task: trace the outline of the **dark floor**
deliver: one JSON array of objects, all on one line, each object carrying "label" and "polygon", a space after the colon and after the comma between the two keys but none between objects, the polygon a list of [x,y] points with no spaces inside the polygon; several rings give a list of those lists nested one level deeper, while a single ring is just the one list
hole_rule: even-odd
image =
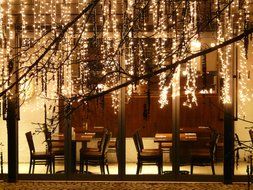
[{"label": "dark floor", "polygon": [[14,183],[0,182],[0,189],[7,190],[75,190],[83,189],[92,190],[107,190],[111,189],[116,190],[142,190],[146,189],[151,190],[247,190],[248,188],[247,183],[235,183],[232,185],[225,185],[221,183],[172,183],[152,182],[154,183],[148,182],[76,182],[71,181],[67,182],[61,181],[54,182],[50,181],[21,181]]}]

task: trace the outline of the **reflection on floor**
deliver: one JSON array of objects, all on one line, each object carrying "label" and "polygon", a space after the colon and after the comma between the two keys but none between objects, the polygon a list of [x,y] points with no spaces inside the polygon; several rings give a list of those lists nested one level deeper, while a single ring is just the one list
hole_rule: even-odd
[{"label": "reflection on floor", "polygon": [[[202,167],[196,166],[194,166],[194,174],[200,174],[211,175],[211,167],[209,166]],[[156,166],[154,165],[146,165],[148,166],[143,166],[141,175],[142,174],[158,174],[158,170]],[[243,162],[240,162],[238,168],[236,169],[235,167],[235,175],[246,175],[247,163]],[[136,174],[136,163],[127,163],[126,168],[126,173],[131,175]],[[29,164],[27,163],[19,163],[19,173],[22,174],[28,174],[29,168]],[[115,163],[109,163],[109,168],[110,174],[116,175],[118,172],[118,165]],[[223,173],[223,163],[216,163],[215,166],[215,170],[217,175],[222,175]],[[36,174],[40,173],[45,174],[46,172],[46,167],[43,165],[36,165],[35,170]],[[88,170],[94,174],[100,174],[100,167],[98,166],[89,166]],[[172,167],[170,163],[164,163],[163,170],[164,171],[171,171]],[[56,171],[62,171],[64,168],[63,163],[57,163],[56,166]],[[180,170],[185,171],[190,171],[190,166],[188,165],[186,166],[182,166],[181,165]],[[7,164],[4,164],[4,173],[7,173]],[[78,165],[76,169],[79,169]]]}]

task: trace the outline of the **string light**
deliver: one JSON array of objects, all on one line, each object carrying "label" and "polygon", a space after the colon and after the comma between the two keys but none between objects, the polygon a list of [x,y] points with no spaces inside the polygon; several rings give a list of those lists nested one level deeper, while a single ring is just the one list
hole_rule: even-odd
[{"label": "string light", "polygon": [[[57,52],[52,48],[47,55],[41,60],[36,69],[31,71],[35,77],[35,81],[30,81],[34,86],[34,93],[47,104],[49,104],[48,98],[57,99],[57,93],[69,97],[76,95],[85,96],[91,90],[88,86],[90,73],[90,66],[87,61],[89,53],[89,22],[85,23],[86,14],[77,22],[75,27],[69,28],[63,39],[59,44]],[[153,66],[158,69],[165,67],[168,63],[166,56],[169,52],[179,52],[172,54],[172,64],[185,58],[190,54],[200,51],[201,47],[197,34],[197,1],[186,1],[169,3],[165,0],[152,0],[149,4],[148,15],[151,11],[154,28],[152,38],[156,40],[153,44],[154,53]],[[22,35],[22,46],[29,47],[31,42],[38,39],[46,33],[49,22],[54,31],[42,38],[36,45],[26,52],[24,47],[20,48],[22,52],[19,62],[23,72],[38,58],[52,40],[54,35],[57,35],[58,25],[64,26],[72,20],[73,2],[69,0],[62,1],[58,0],[34,0],[33,13],[33,24],[28,17],[29,4],[25,1],[20,1],[20,12]],[[101,74],[105,76],[105,80],[98,84],[94,91],[98,92],[120,85],[120,77],[118,72],[113,72],[119,69],[121,54],[116,53],[121,37],[119,29],[121,15],[117,14],[118,6],[117,1],[106,0],[101,3],[103,15],[99,15],[99,23],[92,23],[102,27],[95,35],[94,40],[101,51],[102,59],[97,59],[102,69]],[[148,34],[148,20],[144,14],[136,20],[138,10],[143,8],[145,1],[140,2],[132,0],[126,2],[122,0],[127,6],[125,12],[126,18],[122,18],[127,27],[133,27],[132,31],[128,33],[128,37],[125,41],[124,50],[125,65],[127,74],[126,81],[131,80],[135,75],[140,76],[146,74],[148,60],[146,52],[149,48],[146,38]],[[0,5],[6,2],[6,6],[0,6],[0,38],[2,42],[0,53],[0,72],[2,89],[8,87],[8,62],[13,54],[11,45],[14,39],[15,23],[12,1],[0,1]],[[221,44],[226,40],[231,39],[233,35],[233,28],[238,26],[238,34],[242,33],[250,20],[250,8],[249,0],[244,0],[242,8],[236,0],[225,10],[225,14],[217,17],[217,44]],[[221,94],[223,103],[231,103],[231,63],[232,45],[218,50],[218,54],[221,67],[220,72],[223,83]],[[177,66],[168,84],[168,73],[159,74],[159,87],[160,93],[159,102],[161,108],[168,104],[168,93],[172,87],[172,99],[180,95],[180,74],[183,67]],[[249,101],[251,92],[248,87],[249,64],[247,60],[247,52],[243,42],[238,42],[239,56],[239,96],[243,106]],[[190,107],[197,104],[196,92],[197,70],[200,59],[196,58],[186,63],[185,67],[186,81],[185,92],[187,99],[184,105]],[[118,91],[114,91],[111,95],[114,112],[118,112],[120,100]],[[73,65],[78,57],[80,61],[79,68],[80,74],[76,80],[73,74]],[[81,11],[87,6],[87,2],[82,0],[76,2],[76,10]],[[131,97],[136,87],[134,83],[127,87],[127,96]],[[76,38],[79,34],[81,37],[76,54],[72,53]],[[182,19],[183,28],[176,25],[176,19]],[[219,1],[215,0],[216,12],[219,13]],[[34,33],[32,37],[28,33],[31,24]],[[29,75],[21,82],[22,86],[29,80]],[[186,18],[182,18],[184,14],[179,10],[186,10]],[[144,80],[140,80],[140,86],[148,83]],[[182,48],[178,51],[181,41],[183,41]],[[169,18],[168,11],[174,16]],[[52,87],[52,91],[47,90],[48,86]],[[61,70],[57,74],[52,71]],[[61,18],[57,19],[59,12]],[[62,79],[59,84],[55,82]],[[168,40],[169,34],[172,41]],[[175,3],[182,7],[176,7]],[[85,27],[84,32],[81,30]]]},{"label": "string light", "polygon": [[[172,97],[173,99],[178,96],[180,95],[180,76],[181,68],[179,64],[175,70],[171,79],[168,85],[166,85],[166,73],[162,73],[160,76],[160,81],[159,83],[160,87],[159,87],[161,92],[160,93],[159,100],[158,100],[160,104],[160,108],[162,108],[169,103],[168,99],[168,95],[169,89],[173,88],[172,89]],[[172,15],[169,20],[169,23],[173,26],[172,31],[172,43],[171,52],[176,52],[176,49],[178,45],[178,40],[176,30],[176,25],[175,21],[176,17],[173,19]],[[172,58],[172,63],[178,61],[178,57],[177,54],[173,53]],[[174,10],[176,14],[175,14],[177,17],[178,12],[178,8],[174,7],[173,6],[173,10]],[[164,29],[166,29],[165,26]]]},{"label": "string light", "polygon": [[[129,74],[133,76],[134,74],[134,67],[133,69],[134,61],[134,44],[133,35],[133,31],[130,31],[128,35],[129,38],[125,46],[126,51],[125,52],[125,67]],[[134,15],[134,8],[133,4],[134,4],[133,0],[129,0],[125,8],[125,10],[124,14],[126,15],[125,18],[127,18],[130,20],[132,20]],[[126,98],[128,103],[133,93],[133,85],[128,85],[127,88],[127,96]],[[127,19],[124,19],[124,26],[127,26],[128,22],[127,23]],[[126,80],[130,80],[132,78],[128,76]],[[131,27],[133,23],[131,21],[130,23],[130,27]]]},{"label": "string light", "polygon": [[[224,54],[222,49],[220,49],[218,50],[219,58],[221,62],[221,68],[220,73],[221,77],[223,80],[223,85],[221,91],[221,100],[222,100],[224,104],[230,104],[231,102],[231,97],[230,93],[231,85],[230,86],[231,80],[231,55],[231,45],[227,45],[229,46],[225,47],[225,52]],[[222,24],[218,18],[217,22],[218,20],[218,36],[217,41],[218,39],[218,44],[222,43],[225,40],[231,39],[233,31],[232,30],[232,23],[231,25],[232,20],[229,16],[229,8],[226,8],[225,12],[225,16],[224,20],[225,24],[224,31],[225,29],[224,36],[222,30],[223,30],[222,25]]]},{"label": "string light", "polygon": [[[239,107],[239,112],[238,112],[240,117],[244,117],[246,116],[246,112],[244,110],[245,105],[249,102],[250,102],[252,98],[251,98],[250,94],[252,94],[249,88],[248,89],[249,81],[249,74],[250,70],[249,65],[247,62],[247,52],[244,46],[244,42],[240,41],[235,45],[237,45],[239,53],[238,55],[239,59],[238,64],[238,72],[239,76],[238,83],[239,83],[238,88],[238,94],[240,102]],[[241,34],[248,23],[249,21],[249,1],[247,0],[244,3],[243,7],[239,11],[239,17],[237,22],[238,28],[238,34]],[[239,10],[239,4],[237,1],[237,7]]]},{"label": "string light", "polygon": [[[182,104],[190,108],[194,105],[198,106],[197,102],[196,91],[197,88],[196,83],[197,77],[198,58],[194,58],[186,63],[186,71],[185,69],[186,77],[186,84],[185,89],[186,101]],[[195,35],[197,30],[197,2],[195,1],[191,1],[190,4],[190,21],[187,27],[188,31],[186,32],[187,36],[184,41],[187,42],[189,37],[193,36],[190,41],[190,49],[191,53],[195,53],[199,51],[201,47],[201,43],[197,40],[197,36]]]}]

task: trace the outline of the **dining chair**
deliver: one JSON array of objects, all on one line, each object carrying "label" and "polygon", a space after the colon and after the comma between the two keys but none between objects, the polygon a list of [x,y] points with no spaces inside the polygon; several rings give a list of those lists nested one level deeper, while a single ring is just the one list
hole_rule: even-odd
[{"label": "dining chair", "polygon": [[46,165],[47,167],[47,174],[49,169],[51,174],[52,172],[54,172],[54,155],[47,151],[43,152],[37,152],[35,149],[33,138],[31,131],[30,131],[25,134],[27,139],[28,144],[30,153],[30,158],[29,175],[31,172],[31,170],[33,174],[34,173],[35,167],[35,165]]},{"label": "dining chair", "polygon": [[212,170],[212,174],[215,175],[215,170],[214,165],[216,153],[218,141],[220,135],[214,131],[212,131],[210,139],[210,143],[209,143],[208,147],[195,149],[191,151],[191,156],[190,160],[191,166],[191,174],[193,174],[193,167],[194,165],[199,166],[205,166],[210,165]]},{"label": "dining chair", "polygon": [[62,148],[63,150],[64,146],[64,142],[52,142],[51,139],[51,133],[48,129],[47,125],[44,124],[44,128],[43,130],[45,138],[45,140],[49,149],[50,147],[53,151],[53,149],[57,149]]},{"label": "dining chair", "polygon": [[[111,153],[116,153],[116,163],[118,160],[117,150],[118,142],[118,138],[113,138],[112,140],[112,132],[110,132],[111,137],[108,147],[108,151],[106,152]],[[98,148],[101,148],[101,144],[102,140],[103,139],[99,140],[97,144]],[[108,132],[108,131],[106,128],[104,132]],[[90,150],[90,148],[87,149]]]},{"label": "dining chair", "polygon": [[109,170],[107,156],[107,152],[111,136],[111,134],[107,132],[105,132],[102,138],[101,143],[101,148],[97,150],[87,149],[81,149],[80,152],[80,172],[83,173],[83,168],[85,163],[86,169],[86,173],[88,173],[88,165],[98,165],[100,166],[101,174],[105,174],[105,170],[104,169],[106,165],[106,168],[109,175]]},{"label": "dining chair", "polygon": [[108,129],[104,128],[102,129],[104,130],[97,132],[96,131],[95,138],[99,138],[100,140],[97,141],[97,147],[93,148],[88,147],[86,150],[91,151],[97,151],[101,150],[101,146],[105,139],[105,134],[108,133]]},{"label": "dining chair", "polygon": [[143,164],[154,164],[158,166],[158,174],[162,174],[163,160],[162,152],[158,149],[144,149],[144,146],[142,141],[140,141],[140,135],[138,131],[134,133],[133,138],[134,142],[137,152],[137,169],[136,173],[138,176],[140,172],[141,172]]},{"label": "dining chair", "polygon": [[[112,153],[115,154],[116,163],[117,163],[119,159],[118,158],[119,154],[118,156],[118,150],[117,152],[119,140],[117,136],[116,138],[111,139],[109,143],[108,149],[108,153]],[[112,134],[111,135],[112,137]]]},{"label": "dining chair", "polygon": [[141,135],[140,134],[139,130],[138,130],[134,133],[136,134],[139,145],[142,152],[160,152],[160,150],[158,149],[153,149],[155,148],[149,149],[144,148],[143,140]]},{"label": "dining chair", "polygon": [[51,139],[51,133],[48,129],[46,125],[44,125],[44,129],[45,141],[47,145],[47,151],[52,154],[54,155],[54,166],[56,161],[64,161],[64,142],[52,142]]}]

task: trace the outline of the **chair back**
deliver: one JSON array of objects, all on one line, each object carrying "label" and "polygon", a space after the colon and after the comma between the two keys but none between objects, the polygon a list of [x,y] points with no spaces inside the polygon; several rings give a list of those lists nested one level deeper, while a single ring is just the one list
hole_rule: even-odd
[{"label": "chair back", "polygon": [[253,145],[253,130],[251,129],[250,128],[249,132],[250,138]]},{"label": "chair back", "polygon": [[47,148],[48,152],[51,152],[52,150],[51,136],[51,132],[49,132],[49,131],[46,124],[42,125],[45,127],[43,127],[44,129],[43,130],[45,138],[45,142],[47,143]]},{"label": "chair back", "polygon": [[137,131],[135,134],[134,132],[133,138],[136,149],[138,153],[139,154],[140,154],[142,149],[141,148],[140,144],[139,143]]},{"label": "chair back", "polygon": [[103,157],[107,152],[108,149],[111,136],[111,134],[107,132],[106,131],[104,143],[105,144],[101,145],[102,151],[101,149],[102,152]]},{"label": "chair back", "polygon": [[27,139],[28,144],[30,152],[30,154],[33,154],[35,152],[35,148],[32,135],[31,131],[30,131],[25,134]]},{"label": "chair back", "polygon": [[214,132],[211,133],[210,149],[210,153],[213,159],[214,159],[216,153],[217,147],[217,146],[219,139],[220,135],[218,133]]},{"label": "chair back", "polygon": [[140,150],[144,149],[143,141],[141,136],[139,130],[136,131],[138,141],[140,148]]},{"label": "chair back", "polygon": [[106,128],[103,132],[102,139],[101,137],[101,142],[98,147],[101,152],[104,145],[105,147],[106,135],[108,134],[108,130]]}]

